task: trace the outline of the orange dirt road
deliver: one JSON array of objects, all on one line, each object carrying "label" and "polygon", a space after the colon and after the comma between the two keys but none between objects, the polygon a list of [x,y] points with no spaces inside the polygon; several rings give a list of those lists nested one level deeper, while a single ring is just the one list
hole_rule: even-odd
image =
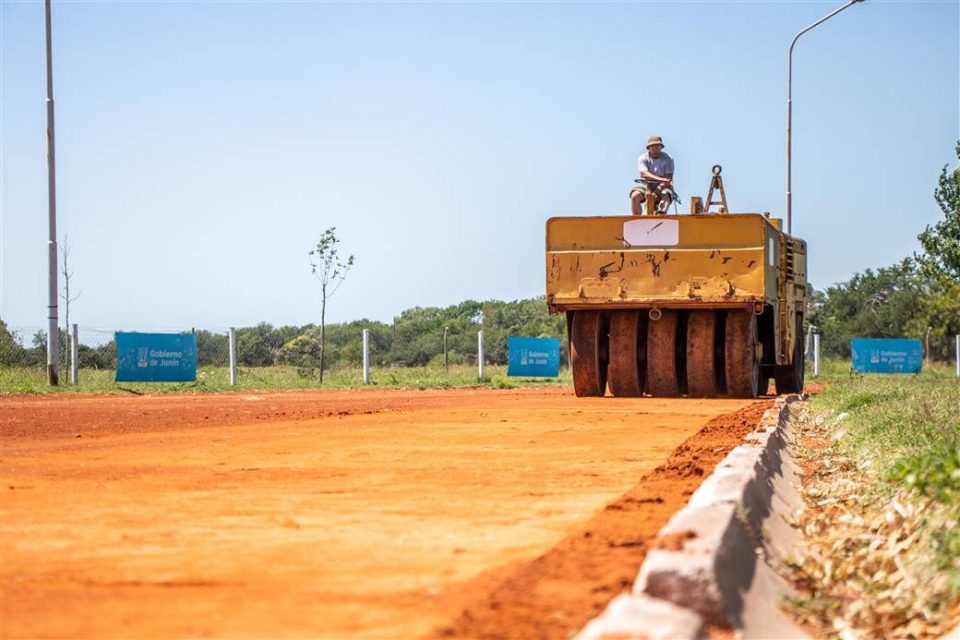
[{"label": "orange dirt road", "polygon": [[567,637],[628,583],[654,534],[719,459],[751,428],[769,401],[714,400],[576,399],[568,389],[479,390],[430,391],[372,390],[209,395],[0,397],[0,637],[14,638],[322,637],[326,638],[497,637]]}]

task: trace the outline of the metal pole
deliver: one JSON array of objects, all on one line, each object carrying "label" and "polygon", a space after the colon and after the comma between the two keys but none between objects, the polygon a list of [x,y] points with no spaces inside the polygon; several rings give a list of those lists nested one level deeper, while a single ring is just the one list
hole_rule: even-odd
[{"label": "metal pole", "polygon": [[78,326],[76,323],[71,325],[71,385],[78,385],[78,365],[79,355],[78,351],[79,347],[78,338]]},{"label": "metal pole", "polygon": [[364,328],[362,333],[363,351],[363,384],[368,385],[370,384],[369,368],[369,330]]},{"label": "metal pole", "polygon": [[814,348],[814,377],[818,377],[820,374],[820,334],[813,334]]},{"label": "metal pole", "polygon": [[45,0],[46,73],[46,84],[47,96],[46,101],[48,158],[48,323],[47,346],[47,378],[49,386],[57,386],[59,382],[58,369],[59,347],[57,261],[56,220],[55,141],[54,106],[52,70],[51,0]]},{"label": "metal pole", "polygon": [[479,329],[478,334],[478,370],[479,380],[484,381],[484,352],[483,331]]},{"label": "metal pole", "polygon": [[237,383],[237,369],[236,346],[236,331],[234,327],[230,327],[228,333],[229,366],[229,382],[230,386],[235,386]]},{"label": "metal pole", "polygon": [[443,339],[444,359],[444,364],[445,374],[449,373],[448,345],[448,327],[444,327]]},{"label": "metal pole", "polygon": [[797,33],[791,42],[788,53],[788,88],[787,101],[786,172],[786,207],[787,233],[792,235],[792,58],[794,46],[801,36],[847,8],[864,0],[851,0],[845,4]]},{"label": "metal pole", "polygon": [[960,378],[960,333],[955,338],[955,348],[956,370],[956,376]]}]

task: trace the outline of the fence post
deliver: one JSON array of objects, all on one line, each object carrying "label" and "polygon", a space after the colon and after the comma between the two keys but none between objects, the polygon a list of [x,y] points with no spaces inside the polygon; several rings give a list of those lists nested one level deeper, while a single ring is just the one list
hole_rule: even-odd
[{"label": "fence post", "polygon": [[364,328],[362,332],[363,354],[363,385],[370,385],[369,368],[369,330]]},{"label": "fence post", "polygon": [[75,322],[71,327],[70,345],[71,347],[71,385],[78,385],[78,361],[79,357],[78,350],[79,346],[78,341],[78,326]]},{"label": "fence post", "polygon": [[484,381],[484,352],[483,331],[479,329],[478,334],[478,370],[479,380]]},{"label": "fence post", "polygon": [[234,327],[230,327],[228,333],[229,355],[229,382],[230,386],[235,386],[237,382],[236,351],[236,331]]},{"label": "fence post", "polygon": [[449,373],[448,347],[448,327],[444,327],[443,340],[444,360],[444,364],[445,374]]},{"label": "fence post", "polygon": [[813,356],[814,362],[814,377],[818,377],[820,373],[820,334],[816,332],[813,336],[813,346],[814,352]]},{"label": "fence post", "polygon": [[956,376],[960,378],[960,334],[955,336],[955,347],[956,369]]}]

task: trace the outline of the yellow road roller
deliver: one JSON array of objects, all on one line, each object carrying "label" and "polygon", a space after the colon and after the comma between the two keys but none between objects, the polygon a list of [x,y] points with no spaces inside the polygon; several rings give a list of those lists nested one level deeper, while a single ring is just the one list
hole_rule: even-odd
[{"label": "yellow road roller", "polygon": [[613,396],[753,397],[766,392],[772,377],[778,393],[801,392],[804,378],[803,319],[807,301],[806,242],[783,232],[781,220],[766,213],[728,213],[719,165],[714,167],[707,199],[692,198],[689,215],[554,217],[546,222],[546,297],[551,313],[566,313],[571,365],[576,396],[604,396],[608,389]]}]

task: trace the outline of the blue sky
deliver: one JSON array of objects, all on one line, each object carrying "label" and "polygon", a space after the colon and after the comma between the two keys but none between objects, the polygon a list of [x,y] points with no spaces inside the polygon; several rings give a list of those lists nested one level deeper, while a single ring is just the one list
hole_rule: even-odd
[{"label": "blue sky", "polygon": [[[512,299],[543,294],[543,222],[551,215],[627,214],[637,155],[649,134],[662,135],[676,163],[680,197],[706,194],[710,166],[720,162],[732,209],[783,213],[786,48],[793,34],[841,2],[403,3],[237,2],[54,2],[59,234],[69,233],[74,290],[83,291],[70,313],[80,325],[118,329],[246,326],[253,323],[304,324],[319,319],[318,287],[310,275],[307,253],[325,228],[336,225],[344,251],[355,254],[357,264],[327,310],[329,320],[390,319],[406,307],[453,304],[464,299]],[[942,165],[955,162],[953,146],[960,133],[960,11],[958,2],[867,0],[803,36],[794,54],[794,230],[809,241],[811,281],[822,288],[865,268],[887,265],[917,250],[916,234],[941,216],[932,195]],[[0,6],[0,162],[0,317],[13,327],[43,326],[46,315],[46,195],[43,3],[1,1]]]}]

